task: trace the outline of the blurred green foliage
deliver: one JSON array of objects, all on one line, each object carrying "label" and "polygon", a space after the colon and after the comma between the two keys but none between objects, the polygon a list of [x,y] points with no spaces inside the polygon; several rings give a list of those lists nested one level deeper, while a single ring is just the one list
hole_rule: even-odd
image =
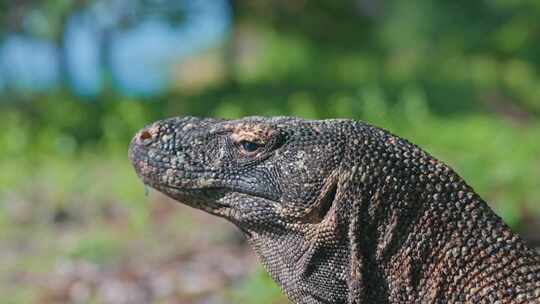
[{"label": "blurred green foliage", "polygon": [[252,303],[269,304],[288,303],[284,299],[280,288],[271,280],[263,269],[259,268],[256,272],[251,275],[252,276],[235,289],[233,289],[230,295],[231,301],[235,303]]},{"label": "blurred green foliage", "polygon": [[[26,239],[31,249],[44,254],[20,257],[15,265],[0,261],[0,268],[14,271],[20,268],[48,272],[58,256],[89,260],[95,263],[107,263],[124,255],[130,249],[125,240],[146,234],[149,223],[149,211],[142,190],[128,163],[126,153],[131,136],[147,123],[173,115],[193,115],[235,118],[247,115],[293,115],[314,119],[335,117],[361,119],[385,128],[416,143],[452,166],[516,229],[527,229],[521,225],[526,218],[540,214],[540,53],[539,35],[540,2],[534,0],[444,1],[415,0],[373,1],[277,1],[272,5],[259,1],[236,1],[235,27],[230,35],[252,52],[233,54],[231,61],[235,68],[214,82],[194,88],[182,85],[152,100],[118,95],[112,88],[95,99],[84,100],[62,89],[45,94],[21,94],[6,92],[0,99],[0,237],[11,245]],[[278,303],[279,291],[262,271],[230,290],[230,297],[240,303],[260,303],[260,297],[270,299],[268,303]],[[31,239],[56,239],[57,228],[42,228],[62,217],[62,212],[78,217],[84,228],[76,228],[68,241],[56,240],[51,244],[35,243]],[[104,225],[104,214],[112,201],[123,206],[127,223],[120,229]],[[29,298],[28,291],[13,293],[12,303],[23,303]],[[228,45],[211,52],[227,53]],[[31,211],[20,211],[25,204],[29,204]]]}]

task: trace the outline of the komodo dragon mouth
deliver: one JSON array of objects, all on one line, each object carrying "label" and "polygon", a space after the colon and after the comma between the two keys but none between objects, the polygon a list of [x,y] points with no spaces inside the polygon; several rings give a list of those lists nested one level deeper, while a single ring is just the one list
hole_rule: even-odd
[{"label": "komodo dragon mouth", "polygon": [[144,183],[185,204],[225,218],[241,229],[263,264],[294,304],[347,303],[540,303],[540,257],[491,210],[484,200],[452,169],[415,145],[384,130],[359,121],[347,120],[307,120],[291,117],[248,117],[236,120],[184,117],[158,121],[142,129],[131,142],[129,156],[137,173]]}]

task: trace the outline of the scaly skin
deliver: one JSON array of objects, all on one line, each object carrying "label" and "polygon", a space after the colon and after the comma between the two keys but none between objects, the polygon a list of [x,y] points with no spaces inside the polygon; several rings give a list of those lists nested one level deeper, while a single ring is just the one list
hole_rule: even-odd
[{"label": "scaly skin", "polygon": [[453,170],[414,145],[383,130],[364,123],[350,120],[334,120],[312,121],[286,117],[265,118],[251,117],[238,120],[222,120],[187,117],[169,119],[157,122],[140,131],[131,142],[129,155],[137,173],[146,184],[185,204],[225,218],[240,228],[270,274],[292,301],[297,304],[346,303],[540,303],[540,256],[523,242]]}]

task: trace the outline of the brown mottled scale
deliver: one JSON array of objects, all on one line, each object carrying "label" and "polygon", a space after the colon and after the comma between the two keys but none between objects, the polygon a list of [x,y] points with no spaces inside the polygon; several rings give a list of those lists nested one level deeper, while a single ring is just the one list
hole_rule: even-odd
[{"label": "brown mottled scale", "polygon": [[144,183],[183,203],[229,220],[241,230],[272,277],[295,304],[344,303],[540,303],[540,257],[494,213],[484,201],[450,168],[414,145],[383,130],[364,123],[350,120],[311,121],[287,117],[250,117],[238,120],[222,120],[187,117],[169,119],[157,122],[140,131],[132,141],[129,154],[135,168]]}]

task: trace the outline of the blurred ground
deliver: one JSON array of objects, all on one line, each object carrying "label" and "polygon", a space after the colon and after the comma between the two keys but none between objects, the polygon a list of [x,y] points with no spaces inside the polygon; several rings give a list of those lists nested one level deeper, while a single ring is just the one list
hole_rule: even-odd
[{"label": "blurred ground", "polygon": [[454,167],[516,231],[540,248],[540,53],[539,2],[534,0],[504,1],[347,0],[329,1],[248,1],[46,0],[0,2],[0,303],[287,303],[276,285],[269,279],[232,225],[167,199],[152,191],[146,196],[127,159],[127,146],[134,133],[149,122],[169,116],[197,115],[233,118],[248,115],[293,115],[316,119],[336,117],[366,120],[409,139]]},{"label": "blurred ground", "polygon": [[[11,202],[3,212],[3,219],[11,224],[3,229],[1,254],[0,293],[8,303],[189,303],[209,303],[254,302],[260,289],[270,303],[277,303],[281,293],[274,287],[267,288],[267,278],[258,267],[254,257],[235,228],[228,223],[172,201],[153,191],[145,198],[143,186],[129,172],[129,164],[122,160],[115,163],[98,160],[94,165],[83,169],[76,186],[80,190],[55,193],[64,190],[62,184],[55,184],[58,180],[36,177],[40,182],[26,185],[36,190],[25,191],[26,197],[13,193],[4,193]],[[139,205],[128,208],[121,195],[131,196]],[[39,192],[45,188],[49,192]],[[73,162],[70,167],[79,165]]]}]

